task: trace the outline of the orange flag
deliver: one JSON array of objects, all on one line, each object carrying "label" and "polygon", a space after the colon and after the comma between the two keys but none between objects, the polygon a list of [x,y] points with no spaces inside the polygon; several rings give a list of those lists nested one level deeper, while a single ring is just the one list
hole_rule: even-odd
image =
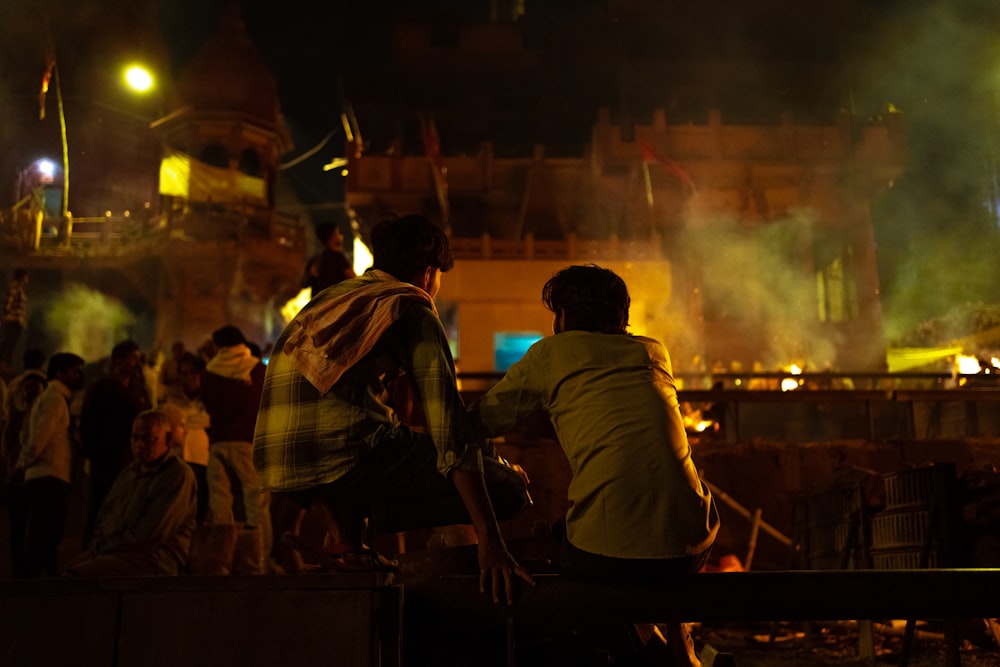
[{"label": "orange flag", "polygon": [[45,119],[45,110],[47,93],[56,63],[54,55],[51,52],[47,54],[47,64],[43,76],[39,96],[40,120]]},{"label": "orange flag", "polygon": [[441,208],[443,220],[447,227],[450,215],[450,209],[448,195],[447,170],[442,160],[440,140],[436,127],[432,118],[424,117],[421,113],[421,129],[425,152],[431,164],[432,175],[434,180],[437,197]]},{"label": "orange flag", "polygon": [[672,176],[692,192],[696,191],[695,185],[691,177],[685,169],[676,162],[659,154],[649,140],[643,137],[638,137],[643,163],[655,162],[661,165]]}]

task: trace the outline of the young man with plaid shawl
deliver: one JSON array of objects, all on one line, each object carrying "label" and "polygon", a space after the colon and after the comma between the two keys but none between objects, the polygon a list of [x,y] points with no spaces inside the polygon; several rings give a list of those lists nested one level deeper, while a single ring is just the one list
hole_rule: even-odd
[{"label": "young man with plaid shawl", "polygon": [[[254,439],[254,460],[264,487],[304,508],[318,506],[325,521],[329,540],[318,555],[323,565],[337,571],[394,571],[397,564],[365,545],[365,527],[381,532],[472,522],[477,534],[481,589],[509,601],[515,578],[531,581],[531,576],[513,560],[501,536],[497,521],[515,516],[529,503],[524,478],[473,437],[457,387],[453,359],[433,299],[440,285],[441,275],[454,265],[447,238],[439,228],[421,216],[413,215],[382,221],[372,230],[373,267],[361,276],[334,285],[315,297],[286,328],[276,343],[267,370]],[[403,422],[389,398],[405,381],[420,406],[426,428],[418,431]]]}]

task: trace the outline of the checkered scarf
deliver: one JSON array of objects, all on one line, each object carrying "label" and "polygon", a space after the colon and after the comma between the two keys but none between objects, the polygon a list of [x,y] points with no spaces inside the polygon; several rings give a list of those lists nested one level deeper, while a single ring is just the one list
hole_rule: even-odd
[{"label": "checkered scarf", "polygon": [[383,334],[407,306],[415,303],[428,307],[437,315],[436,307],[430,295],[421,288],[401,281],[382,271],[372,270],[368,273],[379,279],[341,294],[325,298],[302,311],[289,325],[291,329],[282,351],[291,357],[296,368],[321,393],[327,393],[344,373],[368,353]]}]

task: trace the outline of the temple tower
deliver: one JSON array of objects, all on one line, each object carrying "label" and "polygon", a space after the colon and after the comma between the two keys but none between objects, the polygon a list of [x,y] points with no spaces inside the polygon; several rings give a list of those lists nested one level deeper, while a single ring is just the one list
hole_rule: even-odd
[{"label": "temple tower", "polygon": [[159,341],[198,339],[225,323],[237,324],[253,341],[271,341],[281,329],[276,316],[282,297],[295,287],[305,250],[299,219],[275,211],[275,192],[281,156],[293,147],[282,117],[274,77],[248,35],[236,3],[231,2],[218,28],[189,62],[177,83],[172,112],[151,124],[162,140],[163,158],[160,173],[161,212],[169,233],[165,278],[159,292]]}]

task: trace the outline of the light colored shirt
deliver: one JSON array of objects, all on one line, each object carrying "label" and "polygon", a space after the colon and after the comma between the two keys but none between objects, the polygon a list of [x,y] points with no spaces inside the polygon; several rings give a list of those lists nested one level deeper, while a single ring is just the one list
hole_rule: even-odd
[{"label": "light colored shirt", "polygon": [[175,407],[182,416],[185,427],[185,434],[181,449],[181,457],[184,461],[204,466],[208,466],[209,454],[209,437],[207,431],[211,424],[209,415],[201,399],[197,397],[191,399],[182,393],[168,399],[165,405]]},{"label": "light colored shirt", "polygon": [[[395,409],[388,403],[392,381],[405,373],[424,412],[427,429],[438,452],[437,469],[445,475],[454,468],[482,471],[481,451],[472,439],[464,405],[456,387],[455,370],[443,325],[430,307],[415,303],[404,308],[368,352],[344,372],[328,392],[322,393],[305,378],[283,347],[293,325],[289,326],[277,341],[267,369],[254,438],[254,461],[264,487],[275,491],[296,491],[334,482],[354,467],[369,450],[402,426]],[[363,276],[338,283],[324,290],[306,309],[316,308],[324,302],[380,278],[377,272],[367,272]]]},{"label": "light colored shirt", "polygon": [[72,451],[69,431],[70,423],[69,402],[73,392],[60,380],[56,379],[51,381],[35,402],[30,411],[17,467],[25,470],[25,479],[30,480],[45,477],[55,477],[70,484],[72,465]]},{"label": "light colored shirt", "polygon": [[149,468],[133,462],[120,473],[104,501],[99,512],[89,550],[92,555],[138,552],[152,555],[158,564],[157,573],[167,575],[180,574],[186,564],[192,536],[196,522],[196,479],[189,466],[184,463],[171,451]]},{"label": "light colored shirt", "polygon": [[567,536],[572,545],[587,552],[617,558],[669,559],[699,554],[713,544],[720,522],[711,494],[698,476],[682,421],[669,357],[661,342],[648,338],[629,335],[568,331],[538,341],[473,408],[473,416],[491,437],[504,434],[527,416],[546,411],[571,466]]}]

